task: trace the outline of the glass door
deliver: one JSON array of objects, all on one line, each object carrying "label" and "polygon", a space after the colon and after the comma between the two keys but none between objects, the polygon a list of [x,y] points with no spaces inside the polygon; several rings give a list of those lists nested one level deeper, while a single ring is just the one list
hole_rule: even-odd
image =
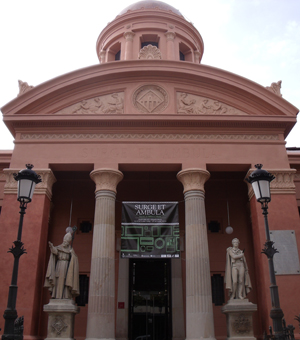
[{"label": "glass door", "polygon": [[171,339],[170,290],[170,265],[169,261],[153,260],[131,260],[131,269],[130,305],[130,340],[166,340]]}]

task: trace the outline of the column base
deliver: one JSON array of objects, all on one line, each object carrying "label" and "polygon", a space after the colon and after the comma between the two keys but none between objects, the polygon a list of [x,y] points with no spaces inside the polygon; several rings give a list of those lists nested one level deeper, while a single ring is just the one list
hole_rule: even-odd
[{"label": "column base", "polygon": [[247,299],[234,299],[229,301],[222,309],[222,313],[226,314],[227,326],[227,340],[256,340],[253,334],[253,323],[252,316],[253,312],[257,311],[257,305],[252,303]]},{"label": "column base", "polygon": [[47,338],[44,340],[74,340],[74,322],[75,314],[79,313],[80,309],[76,306],[74,301],[71,299],[50,299],[50,303],[44,306],[44,311],[48,313],[48,321]]}]

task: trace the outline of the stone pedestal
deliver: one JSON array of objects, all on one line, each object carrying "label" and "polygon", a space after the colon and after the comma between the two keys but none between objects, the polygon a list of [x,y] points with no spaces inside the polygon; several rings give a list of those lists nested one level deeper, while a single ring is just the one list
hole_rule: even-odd
[{"label": "stone pedestal", "polygon": [[252,303],[247,299],[232,299],[234,300],[229,300],[227,304],[222,308],[222,313],[226,314],[227,326],[227,340],[254,340],[256,339],[253,334],[253,323],[252,316],[253,312],[257,311],[257,305]]},{"label": "stone pedestal", "polygon": [[44,311],[48,313],[48,321],[47,338],[44,340],[58,340],[56,339],[74,340],[74,322],[75,314],[79,313],[80,309],[76,306],[74,301],[71,299],[50,299],[50,303],[44,306]]}]

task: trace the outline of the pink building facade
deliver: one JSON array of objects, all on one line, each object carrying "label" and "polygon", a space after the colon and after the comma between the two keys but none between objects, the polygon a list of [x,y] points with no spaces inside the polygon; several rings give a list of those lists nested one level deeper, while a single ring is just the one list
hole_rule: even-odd
[{"label": "pink building facade", "polygon": [[[1,315],[5,310],[13,262],[12,255],[7,253],[16,237],[19,216],[16,195],[17,185],[12,176],[28,163],[34,164],[34,169],[42,178],[28,207],[24,221],[23,240],[28,253],[20,259],[17,308],[18,315],[24,315],[24,339],[45,339],[47,334],[47,316],[43,311],[43,305],[49,303],[49,292],[43,286],[49,254],[48,241],[60,245],[70,218],[70,207],[72,202],[71,224],[77,226],[74,248],[79,258],[82,295],[78,301],[81,311],[76,317],[75,339],[134,339],[145,334],[147,328],[151,328],[152,339],[226,339],[226,318],[221,309],[228,299],[223,282],[227,249],[236,236],[240,241],[241,249],[245,249],[252,285],[248,298],[259,307],[254,316],[254,335],[260,339],[271,323],[268,260],[261,252],[265,239],[264,220],[251,188],[244,180],[258,163],[277,177],[271,184],[272,200],[269,205],[269,225],[276,246],[280,251],[274,258],[281,305],[288,324],[300,313],[300,295],[298,291],[300,280],[299,252],[300,240],[300,150],[285,148],[285,139],[296,122],[297,109],[282,97],[277,87],[266,88],[236,74],[201,64],[204,47],[201,35],[176,9],[162,2],[149,0],[139,2],[123,10],[101,33],[96,44],[99,64],[57,77],[33,88],[22,85],[20,95],[2,108],[4,122],[15,138],[15,149],[10,152],[0,152],[0,206],[1,266],[0,305]],[[121,224],[121,208],[124,201],[147,202],[179,202],[180,258],[152,259],[125,259],[120,257],[122,231]],[[226,233],[229,218],[234,231],[230,235]]]}]

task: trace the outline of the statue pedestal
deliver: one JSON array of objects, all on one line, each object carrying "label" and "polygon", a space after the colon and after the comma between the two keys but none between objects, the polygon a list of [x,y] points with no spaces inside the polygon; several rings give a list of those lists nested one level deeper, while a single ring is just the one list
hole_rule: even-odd
[{"label": "statue pedestal", "polygon": [[226,305],[222,307],[222,313],[226,314],[227,326],[227,340],[256,340],[253,334],[253,325],[252,316],[253,312],[257,311],[257,305],[253,304],[247,299],[235,299],[229,300]]},{"label": "statue pedestal", "polygon": [[74,340],[74,322],[75,314],[79,313],[80,309],[76,306],[74,301],[71,299],[50,299],[50,303],[44,306],[44,311],[48,313],[48,321],[47,338],[44,340],[56,340],[60,339],[70,340]]}]

